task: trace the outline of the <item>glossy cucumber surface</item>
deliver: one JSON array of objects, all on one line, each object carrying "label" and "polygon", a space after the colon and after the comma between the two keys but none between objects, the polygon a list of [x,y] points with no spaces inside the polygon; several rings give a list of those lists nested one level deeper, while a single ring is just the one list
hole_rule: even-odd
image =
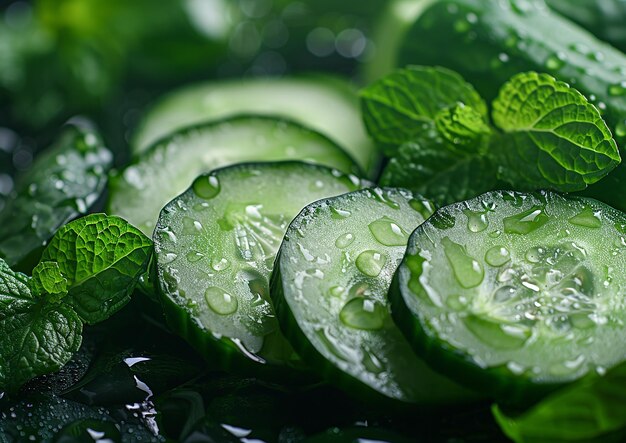
[{"label": "glossy cucumber surface", "polygon": [[626,288],[626,215],[592,199],[564,196],[549,192],[528,194],[498,191],[440,209],[411,235],[406,255],[395,276],[390,295],[394,318],[417,352],[434,367],[454,379],[468,382],[503,401],[525,401],[593,372],[602,373],[623,360],[626,354],[626,303],[623,295]]}]

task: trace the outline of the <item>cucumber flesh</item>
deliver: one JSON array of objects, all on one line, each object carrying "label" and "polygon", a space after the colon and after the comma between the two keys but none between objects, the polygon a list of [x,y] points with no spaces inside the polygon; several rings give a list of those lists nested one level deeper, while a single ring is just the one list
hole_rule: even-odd
[{"label": "cucumber flesh", "polygon": [[313,203],[305,208],[294,220],[288,230],[280,250],[272,280],[272,295],[283,332],[301,358],[331,381],[353,393],[361,393],[363,397],[422,404],[454,402],[469,394],[465,390],[432,371],[417,357],[392,321],[386,296],[392,276],[404,252],[409,233],[431,213],[430,203],[404,190],[372,188],[358,191]]},{"label": "cucumber flesh", "polygon": [[441,209],[411,235],[405,257],[397,272],[390,294],[395,320],[421,356],[433,366],[453,379],[466,381],[504,401],[521,402],[541,396],[550,390],[594,372],[602,373],[626,358],[626,305],[623,294],[626,287],[626,215],[592,199],[577,197],[566,197],[550,192],[531,194],[497,191]]},{"label": "cucumber flesh", "polygon": [[279,332],[269,295],[269,278],[276,252],[291,219],[307,204],[320,198],[352,191],[362,186],[358,179],[324,167],[298,162],[236,164],[198,177],[190,188],[163,208],[153,236],[160,292],[168,324],[208,359],[217,359],[221,367],[240,366],[250,363],[290,364],[296,357]]},{"label": "cucumber flesh", "polygon": [[302,160],[323,164],[345,172],[357,172],[353,160],[333,142],[324,136],[289,121],[260,116],[242,116],[183,129],[156,143],[137,160],[110,180],[108,212],[123,217],[147,234],[151,235],[162,207],[186,189],[198,175],[229,164],[251,161]]},{"label": "cucumber flesh", "polygon": [[377,149],[367,135],[361,119],[358,98],[353,88],[346,82],[338,78],[321,76],[303,78],[279,79],[273,78],[224,81],[196,84],[173,92],[162,99],[149,111],[134,136],[133,149],[135,153],[141,153],[157,140],[178,129],[210,120],[220,119],[240,114],[259,114],[289,118],[332,139],[349,153],[372,179],[377,171],[380,159]]}]

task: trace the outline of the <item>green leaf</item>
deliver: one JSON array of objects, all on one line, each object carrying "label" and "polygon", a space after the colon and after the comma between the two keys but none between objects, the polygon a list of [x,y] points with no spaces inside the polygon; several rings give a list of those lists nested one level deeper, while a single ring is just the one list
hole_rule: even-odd
[{"label": "green leaf", "polygon": [[418,193],[440,205],[445,205],[455,202],[469,199],[494,188],[496,184],[496,173],[495,169],[487,158],[479,156],[460,155],[449,148],[449,142],[435,136],[430,139],[424,138],[418,142],[412,142],[401,146],[396,156],[391,159],[382,173],[380,184],[384,186],[403,187]]},{"label": "green leaf", "polygon": [[45,261],[40,263],[33,269],[33,273],[30,285],[34,296],[47,295],[53,296],[48,300],[59,301],[63,296],[67,294],[68,288],[68,282],[61,272],[58,263],[54,262]]},{"label": "green leaf", "polygon": [[610,370],[603,376],[591,376],[554,393],[519,416],[509,417],[498,407],[494,406],[493,413],[498,423],[506,435],[516,442],[577,442],[606,441],[606,437],[626,427],[626,364],[621,364]]},{"label": "green leaf", "polygon": [[449,141],[448,148],[461,154],[482,154],[486,151],[491,133],[491,129],[482,115],[472,108],[461,103],[459,103],[451,107],[442,110],[435,116],[435,126],[443,138]]},{"label": "green leaf", "polygon": [[146,269],[152,246],[151,240],[137,229],[121,218],[102,214],[92,214],[69,223],[60,229],[43,252],[42,262],[56,262],[61,274],[67,281],[67,295],[63,301],[73,307],[83,321],[92,324],[104,320],[116,312],[128,302],[139,277]]},{"label": "green leaf", "polygon": [[63,132],[54,145],[36,159],[31,169],[19,178],[16,184],[16,194],[9,200],[0,215],[0,258],[4,259],[10,266],[21,270],[30,271],[37,261],[44,245],[62,225],[80,215],[85,214],[100,196],[106,183],[108,170],[112,163],[112,155],[101,143],[94,133],[88,130],[71,125]]},{"label": "green leaf", "polygon": [[505,133],[493,140],[491,154],[499,166],[499,177],[519,189],[551,188],[560,191],[572,191],[581,190],[601,179],[620,163],[620,158],[615,141],[597,109],[578,91],[546,74],[530,72],[516,75],[502,87],[497,98],[493,101],[493,121]]},{"label": "green leaf", "polygon": [[401,144],[412,141],[433,128],[437,114],[444,109],[449,108],[461,103],[471,107],[480,115],[486,117],[487,113],[486,105],[471,85],[465,82],[461,76],[454,72],[440,67],[409,66],[393,73],[370,85],[361,92],[361,100],[364,122],[371,137],[382,146],[387,154],[393,154]]},{"label": "green leaf", "polygon": [[70,307],[56,304],[50,305],[43,300],[34,298],[30,292],[28,277],[20,273],[13,272],[4,261],[0,260],[0,356],[0,390],[14,391],[27,381],[37,376],[53,372],[61,368],[79,348],[81,342],[82,322]]}]

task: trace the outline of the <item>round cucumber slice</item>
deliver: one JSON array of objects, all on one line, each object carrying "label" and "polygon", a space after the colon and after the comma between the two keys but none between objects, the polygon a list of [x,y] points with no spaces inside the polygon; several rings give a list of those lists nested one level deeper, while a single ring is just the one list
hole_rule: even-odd
[{"label": "round cucumber slice", "polygon": [[386,296],[392,276],[404,253],[409,233],[429,216],[432,210],[429,202],[404,190],[372,188],[358,191],[313,203],[305,208],[292,222],[281,246],[272,280],[272,296],[283,332],[302,359],[331,381],[352,393],[373,399],[425,404],[455,402],[469,393],[431,370],[419,360],[392,321]]},{"label": "round cucumber slice", "polygon": [[441,209],[412,234],[405,257],[396,274],[390,295],[395,320],[419,354],[434,367],[454,379],[466,381],[504,401],[521,402],[533,399],[556,387],[595,371],[601,373],[626,358],[626,300],[623,296],[626,284],[626,215],[592,199],[561,196],[551,192],[527,194],[500,191],[487,193],[468,201],[451,205]]},{"label": "round cucumber slice", "polygon": [[288,118],[325,135],[336,142],[350,154],[371,179],[375,176],[380,162],[380,154],[367,135],[361,117],[357,94],[347,82],[339,78],[322,76],[312,76],[300,78],[272,78],[237,80],[203,83],[189,86],[166,95],[147,114],[134,136],[133,149],[135,153],[141,153],[157,140],[178,129],[191,125],[244,113],[278,116]]},{"label": "round cucumber slice", "polygon": [[174,331],[190,342],[201,354],[226,368],[235,360],[240,367],[250,363],[289,364],[297,358],[280,334],[269,295],[269,279],[276,252],[291,219],[307,204],[318,199],[351,191],[362,187],[358,179],[324,167],[298,162],[239,164],[199,176],[188,190],[165,206],[160,215],[154,234],[157,272],[162,300],[168,323]]},{"label": "round cucumber slice", "polygon": [[198,175],[229,164],[251,161],[303,160],[326,165],[348,173],[358,172],[352,159],[333,142],[324,136],[289,121],[261,116],[239,116],[217,122],[211,122],[183,129],[156,143],[137,160],[110,180],[109,213],[123,217],[147,234],[151,235],[161,209],[166,203],[185,190]]}]

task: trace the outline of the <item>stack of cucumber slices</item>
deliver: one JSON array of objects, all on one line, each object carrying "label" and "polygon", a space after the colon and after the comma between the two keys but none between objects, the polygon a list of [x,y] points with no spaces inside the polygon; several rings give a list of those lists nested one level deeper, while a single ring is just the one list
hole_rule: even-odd
[{"label": "stack of cucumber slices", "polygon": [[[623,328],[626,306],[621,296],[624,290],[626,215],[592,199],[546,192],[526,193],[495,191],[438,209],[423,196],[401,188],[379,188],[367,180],[378,162],[369,144],[344,146],[359,139],[363,130],[359,119],[343,118],[351,127],[336,125],[325,113],[335,108],[358,113],[335,81],[253,81],[244,87],[199,85],[168,96],[149,114],[135,139],[137,159],[111,179],[109,209],[153,236],[155,255],[152,272],[154,285],[142,288],[161,301],[168,326],[214,365],[230,371],[296,380],[322,378],[361,399],[395,405],[438,405],[494,399],[513,405],[527,404],[561,386],[594,373],[600,374],[624,360]],[[332,109],[320,109],[311,128],[302,123],[305,103],[285,105],[284,88],[299,88]],[[265,106],[253,106],[241,94],[242,89]]]}]

